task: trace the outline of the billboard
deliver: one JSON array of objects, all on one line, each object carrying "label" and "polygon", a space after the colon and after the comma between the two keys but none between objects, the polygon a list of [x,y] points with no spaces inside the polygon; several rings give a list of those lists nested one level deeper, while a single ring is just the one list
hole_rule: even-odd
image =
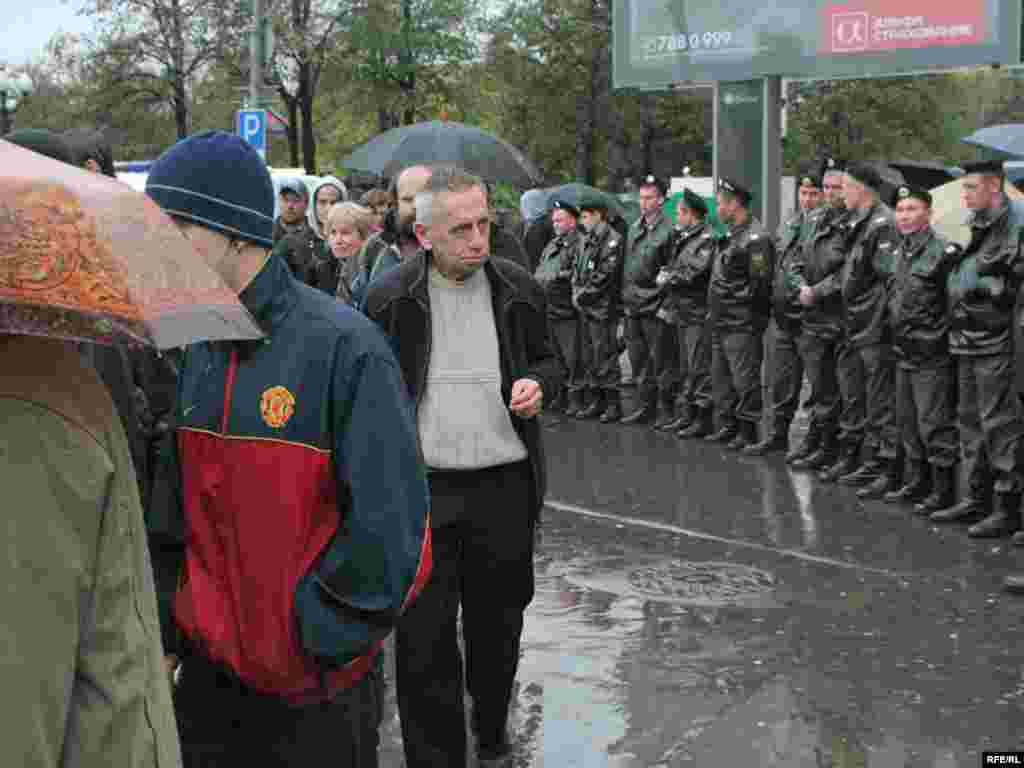
[{"label": "billboard", "polygon": [[745,0],[621,0],[613,5],[613,66],[615,87],[661,87],[684,81],[739,81],[775,75],[810,78],[866,77],[988,64],[1012,64],[1020,62],[1021,0],[781,0],[758,4]]}]

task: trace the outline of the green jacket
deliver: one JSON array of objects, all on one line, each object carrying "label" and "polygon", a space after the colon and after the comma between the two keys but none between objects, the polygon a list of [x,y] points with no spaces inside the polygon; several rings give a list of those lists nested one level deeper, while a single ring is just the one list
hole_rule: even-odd
[{"label": "green jacket", "polygon": [[5,556],[0,559],[0,616],[0,678],[4,685],[4,762],[12,766],[74,766],[78,768],[172,768],[182,765],[161,642],[153,580],[137,487],[125,434],[108,392],[72,345],[50,340],[18,336],[0,336],[0,483],[7,493],[4,506]]},{"label": "green jacket", "polygon": [[662,267],[668,264],[673,255],[673,227],[671,221],[660,213],[654,225],[649,229],[643,216],[635,221],[628,231],[623,280],[623,304],[627,315],[640,316],[656,314],[663,297],[662,286],[657,285],[656,278]]}]

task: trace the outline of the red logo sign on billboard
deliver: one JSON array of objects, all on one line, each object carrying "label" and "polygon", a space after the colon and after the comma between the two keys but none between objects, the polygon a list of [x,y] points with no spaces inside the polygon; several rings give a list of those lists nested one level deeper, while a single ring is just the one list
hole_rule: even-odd
[{"label": "red logo sign on billboard", "polygon": [[820,34],[818,50],[822,54],[851,54],[891,50],[970,45],[986,42],[986,0],[902,0],[896,3],[889,0],[858,0],[857,2],[825,5],[820,12]]}]

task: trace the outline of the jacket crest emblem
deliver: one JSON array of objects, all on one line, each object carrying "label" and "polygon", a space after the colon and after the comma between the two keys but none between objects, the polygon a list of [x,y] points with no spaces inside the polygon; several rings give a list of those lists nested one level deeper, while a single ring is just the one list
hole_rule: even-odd
[{"label": "jacket crest emblem", "polygon": [[263,392],[260,405],[260,413],[265,423],[272,428],[279,429],[286,425],[293,415],[296,402],[294,395],[284,386],[275,386]]}]

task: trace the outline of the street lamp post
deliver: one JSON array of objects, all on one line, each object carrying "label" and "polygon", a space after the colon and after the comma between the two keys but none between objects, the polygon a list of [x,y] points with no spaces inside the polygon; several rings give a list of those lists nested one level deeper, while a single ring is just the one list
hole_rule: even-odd
[{"label": "street lamp post", "polygon": [[0,73],[0,135],[10,134],[14,114],[22,100],[32,92],[32,82],[24,73],[13,75],[5,71]]}]

